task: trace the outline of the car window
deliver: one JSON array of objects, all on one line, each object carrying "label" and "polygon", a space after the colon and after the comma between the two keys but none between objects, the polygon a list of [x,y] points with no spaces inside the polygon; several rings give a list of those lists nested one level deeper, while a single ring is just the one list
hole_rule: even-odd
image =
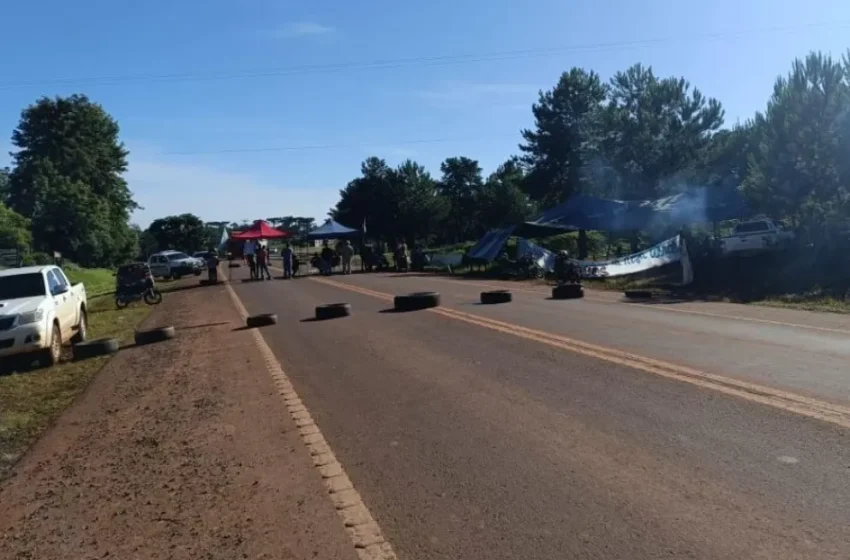
[{"label": "car window", "polygon": [[762,221],[755,222],[751,222],[738,224],[735,228],[735,233],[749,233],[768,230],[769,229],[766,222]]},{"label": "car window", "polygon": [[48,288],[51,294],[54,293],[57,288],[61,285],[55,274],[53,270],[50,270],[47,275]]},{"label": "car window", "polygon": [[61,269],[53,269],[52,273],[55,273],[57,279],[60,285],[67,287],[71,285],[64,273]]},{"label": "car window", "polygon": [[190,257],[184,253],[173,253],[168,255],[168,259],[172,261],[187,259]]}]

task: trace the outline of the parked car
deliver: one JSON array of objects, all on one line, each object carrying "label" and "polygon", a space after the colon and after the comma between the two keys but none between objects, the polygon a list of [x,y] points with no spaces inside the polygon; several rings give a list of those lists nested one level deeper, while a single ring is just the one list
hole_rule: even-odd
[{"label": "parked car", "polygon": [[782,223],[767,219],[737,223],[731,235],[720,240],[720,245],[724,255],[736,255],[749,254],[785,248],[795,237],[793,231],[786,229]]},{"label": "parked car", "polygon": [[173,278],[178,279],[183,276],[193,274],[197,276],[201,274],[203,266],[199,260],[184,253],[176,251],[162,251],[151,256],[148,263],[151,270],[152,275],[156,278],[168,279]]},{"label": "parked car", "polygon": [[80,283],[72,286],[62,270],[54,265],[48,265],[0,270],[0,358],[19,354],[38,353],[42,363],[47,366],[57,364],[61,356],[62,345],[68,342],[83,342],[87,336],[87,297],[84,285]]}]

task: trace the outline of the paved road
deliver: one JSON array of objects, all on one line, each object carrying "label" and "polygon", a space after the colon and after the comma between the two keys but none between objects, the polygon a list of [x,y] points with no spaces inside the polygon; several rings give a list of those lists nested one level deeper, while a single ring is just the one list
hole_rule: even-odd
[{"label": "paved road", "polygon": [[[399,556],[404,559],[613,558],[847,558],[850,553],[850,457],[848,428],[759,402],[760,392],[745,398],[656,372],[650,366],[631,367],[628,360],[588,351],[577,342],[631,351],[724,374],[847,401],[837,364],[847,352],[843,325],[809,325],[830,331],[593,301],[552,303],[533,293],[516,294],[514,303],[493,308],[473,305],[480,287],[436,278],[356,276],[332,279],[348,288],[309,279],[233,285],[249,312],[277,312],[280,324],[262,332]],[[383,295],[440,287],[448,312],[391,313]],[[309,321],[317,304],[348,300],[355,308],[352,318],[324,322]],[[514,328],[475,324],[453,309],[495,319]],[[550,332],[559,340],[527,335],[527,329]],[[760,320],[781,322],[789,316],[770,315]],[[802,366],[816,368],[810,376],[794,369]],[[727,312],[718,308],[700,308],[701,313]]]}]

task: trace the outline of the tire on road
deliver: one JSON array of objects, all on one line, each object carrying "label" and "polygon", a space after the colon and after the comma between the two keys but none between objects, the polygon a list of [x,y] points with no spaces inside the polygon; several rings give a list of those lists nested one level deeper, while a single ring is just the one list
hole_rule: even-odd
[{"label": "tire on road", "polygon": [[508,290],[495,290],[491,291],[485,291],[480,293],[480,302],[483,304],[497,304],[511,302],[512,300],[512,293]]},{"label": "tire on road", "polygon": [[651,299],[653,296],[652,292],[648,290],[625,290],[624,293],[625,297],[629,299]]},{"label": "tire on road", "polygon": [[113,354],[118,352],[120,348],[120,344],[118,340],[114,338],[102,338],[79,343],[72,346],[73,360],[80,361],[96,357]]},{"label": "tire on road", "polygon": [[277,323],[277,314],[258,314],[260,315],[249,316],[246,320],[246,328],[254,328],[266,326],[273,325]]},{"label": "tire on road", "polygon": [[351,305],[347,303],[334,303],[317,306],[315,309],[315,320],[324,320],[344,317],[351,315]]},{"label": "tire on road", "polygon": [[584,297],[583,287],[579,284],[563,284],[554,287],[552,290],[552,299],[560,300],[567,299],[576,299]]},{"label": "tire on road", "polygon": [[207,278],[205,278],[199,280],[199,285],[204,286],[209,286],[216,285],[222,283],[219,279],[219,281],[212,281]]},{"label": "tire on road", "polygon": [[418,292],[405,295],[399,295],[394,297],[394,308],[398,311],[408,311],[421,310],[440,306],[440,294],[436,292]]},{"label": "tire on road", "polygon": [[241,263],[236,262],[232,262],[228,264],[228,268],[237,268],[241,267]]},{"label": "tire on road", "polygon": [[172,326],[163,327],[141,331],[136,331],[134,337],[136,346],[140,346],[160,342],[174,338],[177,330]]}]

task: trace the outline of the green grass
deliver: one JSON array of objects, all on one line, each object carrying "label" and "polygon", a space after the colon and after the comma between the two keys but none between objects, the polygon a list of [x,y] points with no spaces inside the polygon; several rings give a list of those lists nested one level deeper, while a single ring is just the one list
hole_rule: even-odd
[{"label": "green grass", "polygon": [[[84,389],[109,358],[101,357],[81,362],[65,362],[53,368],[0,374],[0,480],[8,475],[12,466],[23,453]],[[150,312],[151,307],[138,302],[121,311],[117,310],[111,297],[107,296],[89,300],[89,338],[115,337],[123,342],[132,341],[135,329]],[[96,279],[104,273],[100,271],[85,271],[90,279]],[[85,280],[87,289],[91,291],[89,280]]]},{"label": "green grass", "polygon": [[70,281],[74,284],[81,282],[85,285],[86,292],[90,298],[101,294],[111,293],[114,289],[115,283],[114,271],[110,269],[97,268],[93,269],[86,269],[71,265],[63,268],[63,270]]}]

